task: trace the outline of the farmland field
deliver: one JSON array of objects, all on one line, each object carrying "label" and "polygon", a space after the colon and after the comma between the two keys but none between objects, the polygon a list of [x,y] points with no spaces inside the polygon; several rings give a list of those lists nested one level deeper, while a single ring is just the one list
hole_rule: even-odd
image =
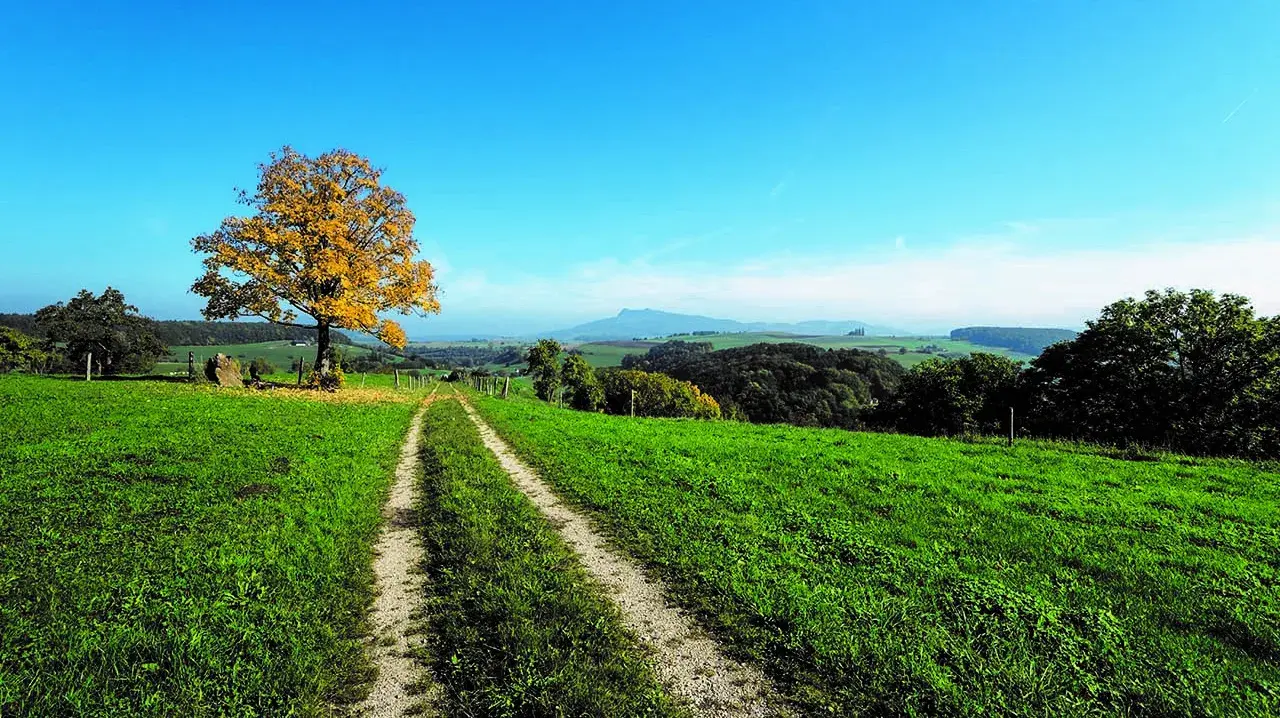
[{"label": "farmland field", "polygon": [[671,420],[637,420],[562,410],[531,401],[479,398],[476,407],[566,498],[595,514],[621,545],[676,586],[682,601],[741,653],[757,658],[807,712],[838,714],[1261,716],[1280,713],[1280,475],[1254,463],[1166,458],[1137,462],[1086,447],[1027,442],[1016,446],[815,429]]},{"label": "farmland field", "polygon": [[[169,355],[163,358],[155,371],[165,373],[172,371],[186,371],[186,360],[188,352],[194,353],[198,366],[204,360],[219,352],[238,359],[243,364],[258,357],[263,357],[278,369],[287,370],[295,359],[301,358],[307,360],[308,366],[315,360],[316,350],[315,345],[301,346],[292,346],[290,341],[273,341],[256,343],[221,345],[179,345],[169,347]],[[371,352],[367,347],[352,345],[334,345],[343,355],[352,357]],[[398,357],[389,356],[387,361],[398,361]]]},{"label": "farmland field", "polygon": [[[892,359],[909,368],[935,355],[922,353],[918,349],[932,345],[947,353],[967,354],[978,351],[1001,355],[1017,361],[1029,362],[1033,357],[1006,349],[980,346],[967,341],[955,340],[942,336],[896,337],[866,336],[867,337],[798,335],[775,332],[749,332],[699,336],[685,335],[653,340],[637,341],[593,342],[577,345],[592,366],[618,366],[623,356],[630,354],[644,354],[650,347],[670,340],[709,342],[716,350],[746,346],[751,344],[793,342],[811,344],[822,348],[857,349],[874,352],[884,349]],[[908,349],[906,354],[898,353],[903,348]]]},{"label": "farmland field", "polygon": [[84,382],[0,376],[0,715],[314,715],[357,697],[370,668],[360,642],[371,589],[371,541],[380,520],[379,510],[414,404],[389,392],[352,393],[348,403],[145,381]]}]

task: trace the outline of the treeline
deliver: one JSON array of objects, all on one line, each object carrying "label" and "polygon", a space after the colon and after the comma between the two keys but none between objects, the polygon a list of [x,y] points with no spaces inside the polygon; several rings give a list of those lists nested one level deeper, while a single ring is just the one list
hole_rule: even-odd
[{"label": "treeline", "polygon": [[525,353],[520,347],[512,346],[483,347],[473,346],[422,347],[409,346],[405,351],[406,357],[424,360],[429,365],[443,368],[452,367],[472,368],[491,364],[496,365],[511,366],[521,363],[525,360]]},{"label": "treeline", "polygon": [[671,341],[623,361],[626,368],[657,372],[692,383],[719,401],[726,415],[753,421],[892,431],[938,436],[1006,434],[1012,410],[1017,435],[1076,440],[1140,449],[1163,449],[1199,455],[1280,458],[1280,317],[1257,317],[1248,299],[1237,295],[1163,290],[1110,304],[1079,334],[1051,344],[1027,366],[1004,357],[981,352],[962,357],[929,359],[906,371],[887,358],[857,350],[824,350],[802,344],[761,344],[713,352],[707,343]]},{"label": "treeline", "polygon": [[868,413],[894,396],[906,370],[886,356],[854,349],[826,349],[799,343],[763,343],[713,352],[710,343],[673,341],[651,348],[647,354],[623,357],[623,368],[662,373],[693,384],[717,399],[726,415],[755,422],[857,428],[865,426]]},{"label": "treeline", "polygon": [[954,340],[963,340],[981,346],[1009,349],[1020,353],[1034,356],[1042,353],[1045,348],[1058,342],[1070,340],[1077,336],[1077,332],[1065,329],[1048,328],[998,327],[966,327],[952,330],[949,337]]},{"label": "treeline", "polygon": [[[315,328],[292,327],[258,321],[238,322],[227,321],[157,320],[141,317],[157,340],[167,346],[196,345],[204,346],[253,343],[275,341],[317,341]],[[0,313],[0,326],[9,327],[36,338],[45,338],[34,314]],[[353,345],[351,338],[339,331],[331,331],[331,339],[335,344]]]},{"label": "treeline", "polygon": [[[286,326],[264,322],[168,320],[152,320],[153,332],[165,345],[206,345],[243,344],[276,341],[307,341],[313,343],[317,340],[316,330],[312,328]],[[336,344],[350,345],[354,343],[349,336],[340,331],[332,330],[330,334],[331,341]]]}]

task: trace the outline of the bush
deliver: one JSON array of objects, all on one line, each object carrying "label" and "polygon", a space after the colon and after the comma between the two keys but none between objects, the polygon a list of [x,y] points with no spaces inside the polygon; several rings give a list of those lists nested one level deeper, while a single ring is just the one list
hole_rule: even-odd
[{"label": "bush", "polygon": [[317,388],[325,391],[334,392],[341,388],[345,383],[345,375],[341,368],[334,366],[327,376],[322,376],[317,372],[313,370],[308,376],[307,385],[312,388]]},{"label": "bush", "polygon": [[599,370],[598,375],[604,394],[605,409],[609,413],[623,415],[631,412],[632,391],[635,391],[635,412],[637,416],[654,417],[681,417],[707,419],[720,419],[722,415],[720,406],[715,399],[704,393],[692,383],[675,379],[664,374],[640,371],[610,368]]},{"label": "bush", "polygon": [[255,357],[249,365],[249,371],[252,378],[257,379],[265,375],[275,373],[275,368],[265,357]]}]

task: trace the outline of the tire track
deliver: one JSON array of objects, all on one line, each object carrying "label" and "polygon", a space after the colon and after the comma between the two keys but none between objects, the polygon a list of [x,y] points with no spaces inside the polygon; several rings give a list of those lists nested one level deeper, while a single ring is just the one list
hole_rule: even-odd
[{"label": "tire track", "polygon": [[585,569],[604,586],[621,611],[625,625],[635,632],[654,656],[653,664],[658,677],[674,695],[688,701],[698,715],[710,718],[759,718],[787,714],[769,680],[756,668],[726,657],[715,642],[689,615],[669,602],[664,584],[649,579],[637,565],[608,546],[606,539],[592,528],[588,518],[558,499],[548,484],[518,458],[502,438],[475,412],[469,402],[460,397],[465,411],[476,426],[484,442],[510,476],[516,487],[543,513],[577,555]]}]

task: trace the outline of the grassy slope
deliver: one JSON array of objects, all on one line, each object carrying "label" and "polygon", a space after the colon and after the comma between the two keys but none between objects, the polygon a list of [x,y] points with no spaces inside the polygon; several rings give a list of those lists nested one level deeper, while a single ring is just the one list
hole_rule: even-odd
[{"label": "grassy slope", "polygon": [[1054,715],[1269,715],[1280,711],[1280,512],[1280,476],[1244,463],[1177,460],[1129,463],[1070,447],[1026,443],[1010,450],[990,444],[771,426],[621,418],[559,410],[529,401],[478,400],[477,405],[567,498],[600,514],[620,542],[679,586],[684,599],[744,652],[762,660],[806,707],[844,714],[908,713]]},{"label": "grassy slope", "polygon": [[[202,361],[219,352],[239,359],[242,365],[258,357],[265,358],[278,369],[287,370],[293,361],[298,358],[305,359],[309,365],[315,360],[316,346],[295,347],[288,341],[271,341],[254,343],[226,345],[209,345],[171,346],[167,357],[162,358],[162,366],[157,367],[157,371],[186,371],[187,352],[193,352],[200,367]],[[335,345],[340,352],[347,356],[355,356],[370,353],[369,348],[353,345]],[[399,359],[395,357],[391,357],[392,362]]]},{"label": "grassy slope", "polygon": [[662,692],[611,602],[600,596],[563,542],[535,509],[512,485],[456,401],[437,401],[428,411],[422,457],[425,469],[423,502],[419,508],[433,596],[429,609],[436,674],[442,677],[449,709],[460,715],[517,716],[661,716],[681,714]]},{"label": "grassy slope", "polygon": [[[106,715],[315,714],[328,702],[347,699],[368,667],[358,639],[371,586],[370,543],[380,519],[379,506],[413,407],[410,403],[337,404],[151,382],[93,382],[0,376],[0,715],[102,714]],[[249,483],[278,487],[278,492],[237,497]]]},{"label": "grassy slope", "polygon": [[[930,344],[938,346],[947,352],[970,353],[978,351],[1003,355],[1015,360],[1026,362],[1033,358],[1010,350],[981,346],[944,337],[860,337],[838,336],[803,336],[778,333],[742,333],[704,336],[672,336],[670,340],[710,342],[715,349],[733,348],[758,343],[772,343],[793,342],[812,344],[824,348],[852,348],[875,352],[882,348],[889,352],[891,358],[907,367],[911,367],[933,356],[912,351]],[[646,347],[628,347],[599,343],[587,343],[579,346],[588,362],[595,366],[618,366],[625,355],[646,353]],[[900,347],[907,347],[909,354],[897,354]],[[654,340],[653,345],[668,340]]]}]

